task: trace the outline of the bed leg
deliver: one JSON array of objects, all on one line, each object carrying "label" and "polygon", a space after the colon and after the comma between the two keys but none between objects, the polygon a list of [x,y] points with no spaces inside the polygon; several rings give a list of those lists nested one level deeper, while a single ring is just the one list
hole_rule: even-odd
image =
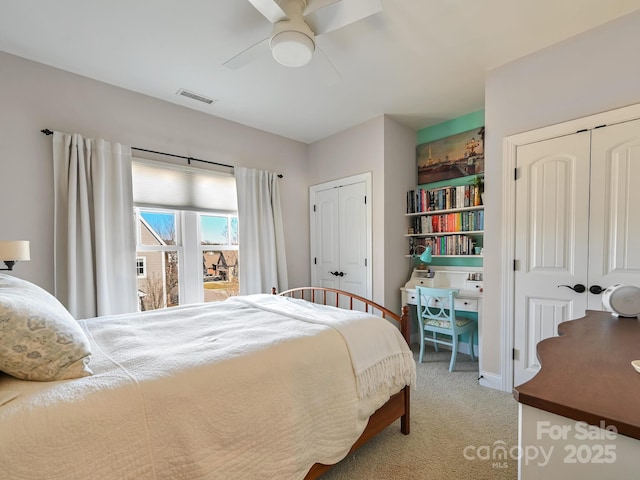
[{"label": "bed leg", "polygon": [[401,432],[406,435],[409,435],[410,431],[410,386],[404,386],[404,409],[405,413],[401,417]]},{"label": "bed leg", "polygon": [[[410,432],[410,386],[404,386],[404,415],[401,416],[401,432],[407,436]],[[402,308],[402,313],[400,323],[400,330],[402,335],[409,346],[410,346],[410,314],[408,305],[404,305]]]},{"label": "bed leg", "polygon": [[402,308],[402,313],[400,321],[400,330],[402,335],[409,346],[411,345],[410,332],[411,328],[410,323],[410,314],[409,307],[405,304]]}]

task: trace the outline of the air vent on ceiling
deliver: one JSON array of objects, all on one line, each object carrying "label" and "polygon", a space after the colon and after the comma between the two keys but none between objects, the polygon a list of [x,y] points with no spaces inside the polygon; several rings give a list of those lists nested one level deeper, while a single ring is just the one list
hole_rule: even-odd
[{"label": "air vent on ceiling", "polygon": [[210,104],[216,103],[214,102],[218,101],[204,96],[184,89],[177,90],[177,94],[195,100],[211,105]]}]

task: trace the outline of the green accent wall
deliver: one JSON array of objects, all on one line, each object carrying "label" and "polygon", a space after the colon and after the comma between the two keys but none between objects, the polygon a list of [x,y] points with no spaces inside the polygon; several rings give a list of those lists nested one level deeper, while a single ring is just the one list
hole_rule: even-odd
[{"label": "green accent wall", "polygon": [[[485,121],[484,117],[485,111],[483,109],[442,123],[422,129],[417,132],[417,145],[429,142],[474,129],[483,126]],[[465,266],[482,267],[484,259],[475,257],[469,258],[465,258],[457,257],[453,258],[441,257],[434,257],[431,264],[435,266]],[[454,186],[471,184],[476,175],[420,185],[420,187],[429,189],[449,185]],[[479,244],[482,245],[482,239],[479,239]]]},{"label": "green accent wall", "polygon": [[417,132],[417,145],[460,133],[483,126],[485,121],[484,118],[485,111],[483,109],[448,121],[422,129]]}]

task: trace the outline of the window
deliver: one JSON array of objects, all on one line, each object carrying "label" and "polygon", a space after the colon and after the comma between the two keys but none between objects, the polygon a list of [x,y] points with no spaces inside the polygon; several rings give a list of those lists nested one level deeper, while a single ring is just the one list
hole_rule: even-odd
[{"label": "window", "polygon": [[221,216],[205,214],[200,214],[200,243],[202,252],[204,292],[204,301],[218,301],[239,294],[238,271],[238,219],[234,216]]},{"label": "window", "polygon": [[137,257],[136,260],[136,264],[137,276],[139,279],[142,278],[146,278],[146,257],[142,256],[143,257]]},{"label": "window", "polygon": [[[138,291],[141,311],[206,301],[220,301],[239,293],[238,270],[238,225],[235,180],[232,175],[190,167],[188,168],[134,159],[133,173],[134,200],[137,237]],[[141,268],[146,272],[144,277],[140,276]],[[144,257],[144,264],[142,268],[139,260]]]},{"label": "window", "polygon": [[137,258],[144,257],[145,261],[145,277],[138,277],[138,289],[142,311],[180,305],[179,264],[178,231],[176,227],[176,212],[172,211],[136,208]]}]

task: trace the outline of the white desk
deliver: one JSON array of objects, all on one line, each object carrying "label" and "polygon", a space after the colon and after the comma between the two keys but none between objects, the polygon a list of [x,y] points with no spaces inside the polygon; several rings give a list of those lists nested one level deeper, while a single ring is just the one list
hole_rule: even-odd
[{"label": "white desk", "polygon": [[[482,274],[482,269],[470,267],[465,269],[448,269],[436,270],[434,278],[427,278],[426,271],[414,269],[410,279],[401,290],[402,301],[401,305],[417,306],[417,293],[415,286],[419,285],[427,287],[440,288],[450,288],[459,289],[459,294],[454,300],[454,310],[477,313],[479,332],[481,328],[483,281],[469,280],[471,274]],[[418,330],[417,323],[417,315],[414,308],[410,308],[412,343],[418,342],[417,335]],[[469,346],[461,344],[460,352],[469,353]]]},{"label": "white desk", "polygon": [[434,278],[427,278],[426,271],[414,269],[410,279],[401,290],[402,300],[402,305],[417,305],[417,295],[415,287],[417,285],[436,288],[450,288],[459,289],[459,293],[457,297],[454,301],[454,309],[459,311],[480,312],[483,286],[483,282],[475,280],[468,280],[470,274],[477,273],[465,270],[436,270]]}]

